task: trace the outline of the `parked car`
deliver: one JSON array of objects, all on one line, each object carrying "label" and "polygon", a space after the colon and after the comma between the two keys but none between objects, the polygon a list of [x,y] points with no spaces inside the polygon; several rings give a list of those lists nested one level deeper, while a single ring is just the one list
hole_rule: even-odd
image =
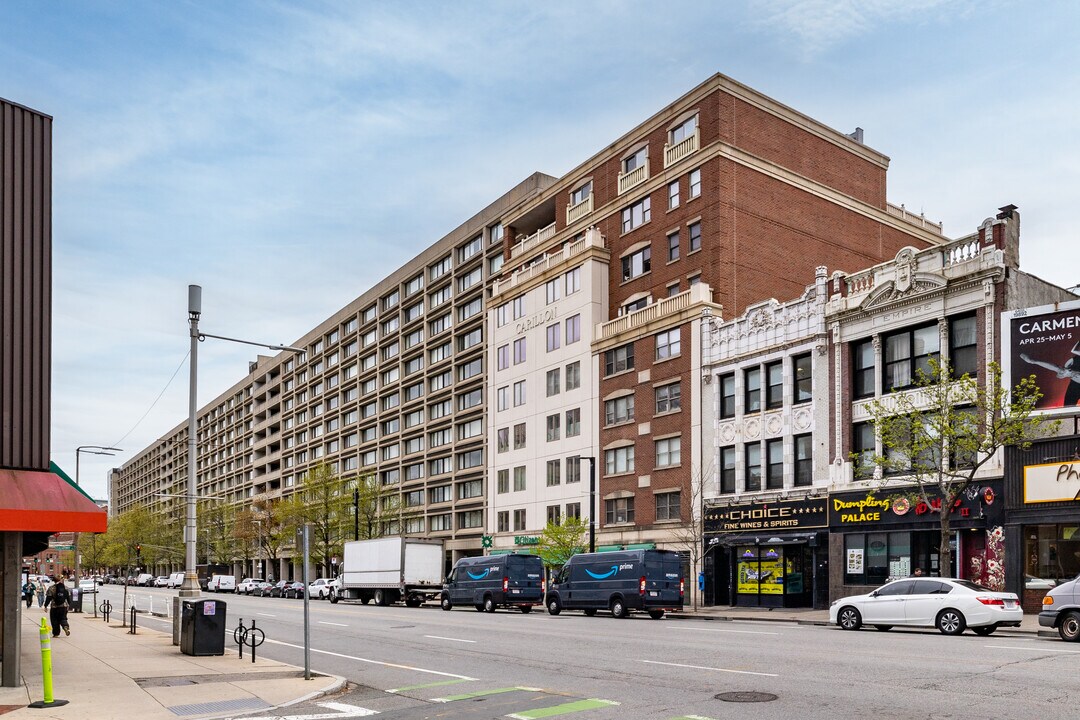
[{"label": "parked car", "polygon": [[309,585],[308,589],[309,597],[312,599],[327,599],[330,593],[331,581],[323,578],[318,578]]},{"label": "parked car", "polygon": [[271,597],[283,597],[284,590],[288,584],[288,581],[282,580],[276,583],[270,588],[269,595]]},{"label": "parked car", "polygon": [[168,579],[167,586],[169,589],[182,587],[185,575],[185,571],[180,571],[171,574]]},{"label": "parked car", "polygon": [[236,593],[241,594],[246,594],[251,595],[257,583],[265,581],[261,578],[243,578],[236,586]]},{"label": "parked car", "polygon": [[269,596],[275,584],[264,580],[263,581],[259,581],[254,584],[250,593],[248,594],[263,597]]},{"label": "parked car", "polygon": [[96,592],[97,584],[93,578],[84,578],[78,582],[78,588],[81,592],[88,593],[92,593]]},{"label": "parked car", "polygon": [[639,549],[610,552],[577,554],[571,557],[553,580],[546,600],[549,614],[558,615],[564,609],[579,609],[589,616],[595,615],[598,610],[609,610],[615,618],[626,618],[634,609],[645,610],[653,620],[662,618],[667,610],[682,610],[685,586],[682,576],[682,562],[678,553],[670,550]]},{"label": "parked car", "polygon": [[133,584],[143,587],[152,587],[156,578],[150,573],[142,573],[136,576]]},{"label": "parked car", "polygon": [[284,597],[291,598],[302,599],[304,596],[304,592],[305,586],[303,582],[299,581],[292,581],[286,585],[284,592]]},{"label": "parked car", "polygon": [[236,592],[237,587],[235,577],[231,575],[219,574],[211,575],[211,577],[207,584],[207,590],[214,592]]},{"label": "parked car", "polygon": [[999,627],[1015,627],[1021,624],[1023,613],[1018,597],[1014,593],[996,592],[967,580],[939,578],[912,578],[891,582],[870,593],[839,599],[832,604],[830,610],[830,622],[846,630],[858,630],[864,623],[884,632],[895,626],[935,627],[943,634],[960,635],[967,627],[980,636],[990,635]]},{"label": "parked car", "polygon": [[1080,581],[1080,577],[1064,582],[1051,589],[1043,599],[1043,605],[1038,617],[1040,626],[1057,629],[1061,638],[1066,641],[1075,642],[1080,641]]},{"label": "parked car", "polygon": [[106,574],[102,579],[103,584],[115,584],[115,576],[111,574]]},{"label": "parked car", "polygon": [[440,600],[442,610],[451,610],[454,605],[470,605],[481,611],[494,612],[497,607],[515,607],[524,613],[529,613],[534,605],[542,605],[544,590],[543,584],[544,570],[540,556],[521,554],[500,555],[460,558],[446,580]]},{"label": "parked car", "polygon": [[163,587],[168,587],[169,583],[169,576],[157,576],[153,582],[153,586],[158,588]]}]

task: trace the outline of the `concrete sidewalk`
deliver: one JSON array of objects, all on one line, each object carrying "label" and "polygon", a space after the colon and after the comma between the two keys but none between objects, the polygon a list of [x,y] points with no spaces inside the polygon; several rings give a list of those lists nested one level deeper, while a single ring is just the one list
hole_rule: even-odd
[{"label": "concrete sidewalk", "polygon": [[[690,619],[724,621],[768,621],[818,625],[828,625],[830,611],[799,608],[757,608],[718,606],[700,607],[696,610],[687,608],[680,612],[667,613],[667,617],[678,619]],[[1018,633],[1057,638],[1057,631],[1040,628],[1037,615],[1025,614],[1021,626],[1014,628],[999,628],[995,633],[1006,634],[1014,634]]]},{"label": "concrete sidewalk", "polygon": [[41,619],[48,615],[37,608],[22,612],[22,664],[23,688],[0,688],[0,713],[5,720],[23,718],[55,718],[61,720],[159,719],[227,717],[269,709],[337,691],[346,684],[343,677],[314,674],[312,680],[304,680],[302,668],[262,658],[251,664],[248,654],[240,661],[229,636],[225,656],[197,657],[182,655],[168,634],[140,626],[136,635],[130,634],[115,615],[108,624],[88,614],[69,614],[71,635],[51,639],[54,697],[70,701],[67,705],[45,709],[27,709],[28,703],[43,699],[39,630]]}]

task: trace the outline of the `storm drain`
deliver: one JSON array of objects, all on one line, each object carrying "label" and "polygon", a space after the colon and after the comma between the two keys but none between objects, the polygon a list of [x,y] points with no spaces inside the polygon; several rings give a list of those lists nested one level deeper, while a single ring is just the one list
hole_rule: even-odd
[{"label": "storm drain", "polygon": [[255,698],[244,698],[240,699],[218,701],[174,706],[167,708],[177,716],[187,716],[216,713],[266,709],[273,707],[261,699]]},{"label": "storm drain", "polygon": [[721,693],[714,696],[717,699],[725,702],[746,703],[767,702],[777,700],[778,696],[770,693],[756,692],[744,692],[731,692]]}]

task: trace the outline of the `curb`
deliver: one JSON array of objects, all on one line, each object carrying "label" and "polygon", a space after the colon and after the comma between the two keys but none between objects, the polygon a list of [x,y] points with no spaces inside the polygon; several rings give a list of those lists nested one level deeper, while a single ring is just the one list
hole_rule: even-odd
[{"label": "curb", "polygon": [[[791,623],[804,626],[816,626],[829,627],[829,622],[825,620],[814,620],[772,615],[765,615],[758,617],[715,615],[697,615],[689,613],[667,613],[664,617],[681,620],[694,620],[728,622],[748,621],[753,622],[764,622]],[[1018,628],[999,628],[996,633],[1019,635],[1034,635],[1045,638],[1058,638],[1058,633],[1041,629],[1035,630],[1029,630]]]}]

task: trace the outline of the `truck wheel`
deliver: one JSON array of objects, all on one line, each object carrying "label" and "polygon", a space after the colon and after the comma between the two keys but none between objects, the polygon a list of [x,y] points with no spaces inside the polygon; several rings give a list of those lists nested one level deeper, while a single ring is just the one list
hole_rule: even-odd
[{"label": "truck wheel", "polygon": [[616,597],[611,600],[610,606],[610,610],[614,618],[625,618],[629,616],[629,614],[624,601],[621,597]]},{"label": "truck wheel", "polygon": [[445,611],[449,611],[452,609],[453,605],[448,595],[442,595],[440,602],[441,609]]},{"label": "truck wheel", "polygon": [[374,601],[377,606],[384,607],[388,605],[388,599],[384,590],[382,589],[375,589]]},{"label": "truck wheel", "polygon": [[339,598],[336,592],[332,590],[329,595],[329,600],[331,604],[338,604]]},{"label": "truck wheel", "polygon": [[1074,611],[1068,611],[1062,618],[1059,627],[1059,634],[1062,639],[1069,642],[1075,642],[1080,641],[1080,612]]},{"label": "truck wheel", "polygon": [[592,617],[596,615],[597,611],[595,608],[590,608],[583,610],[583,612],[587,617]]},{"label": "truck wheel", "polygon": [[484,598],[483,604],[483,608],[484,612],[490,613],[494,613],[496,609],[493,599],[490,595]]},{"label": "truck wheel", "polygon": [[420,607],[422,603],[422,599],[414,593],[408,595],[405,602],[406,606],[411,608],[415,608]]},{"label": "truck wheel", "polygon": [[653,620],[658,620],[664,617],[665,611],[661,609],[654,610],[650,610],[648,614]]},{"label": "truck wheel", "polygon": [[561,604],[557,597],[553,597],[548,600],[547,608],[550,615],[556,616],[560,614],[562,609]]},{"label": "truck wheel", "polygon": [[484,610],[484,606],[481,602],[480,604],[474,604],[475,609],[479,612],[483,612]]},{"label": "truck wheel", "polygon": [[526,605],[522,605],[524,606],[520,606],[520,610],[523,614],[527,614],[531,612],[532,610],[532,606]]}]

